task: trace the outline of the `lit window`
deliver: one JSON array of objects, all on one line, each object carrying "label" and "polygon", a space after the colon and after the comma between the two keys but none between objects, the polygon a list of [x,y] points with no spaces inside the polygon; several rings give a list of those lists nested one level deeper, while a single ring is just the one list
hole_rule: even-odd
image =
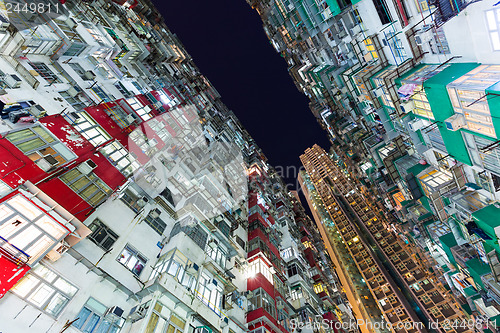
[{"label": "lit window", "polygon": [[56,273],[50,270],[45,266],[38,264],[35,268],[16,284],[11,290],[15,294],[37,308],[38,308],[52,316],[57,317],[76,293],[78,289]]},{"label": "lit window", "polygon": [[97,146],[111,139],[111,136],[105,132],[97,122],[89,115],[85,111],[77,112],[77,120],[73,123],[73,127],[79,131],[87,140],[95,146]]},{"label": "lit window", "polygon": [[490,38],[492,47],[494,51],[500,51],[500,28],[499,30],[500,22],[500,9],[493,9],[485,12],[486,16],[487,25]]},{"label": "lit window", "polygon": [[131,246],[127,245],[122,251],[116,260],[130,270],[134,275],[139,276],[145,266],[147,259],[141,254]]},{"label": "lit window", "polygon": [[140,166],[140,165],[136,160],[118,141],[114,141],[103,147],[100,151],[103,155],[107,157],[116,168],[123,174],[127,177],[133,174]]},{"label": "lit window", "polygon": [[4,239],[17,248],[17,252],[13,255],[21,261],[25,261],[30,264],[34,264],[40,259],[52,248],[64,238],[69,232],[66,228],[45,213],[34,204],[23,196],[19,194],[7,200],[0,205],[0,239],[3,243]]},{"label": "lit window", "polygon": [[152,110],[151,106],[147,105],[143,105],[139,100],[138,98],[134,97],[126,100],[127,102],[134,110],[144,121],[148,120],[152,118],[151,114]]}]

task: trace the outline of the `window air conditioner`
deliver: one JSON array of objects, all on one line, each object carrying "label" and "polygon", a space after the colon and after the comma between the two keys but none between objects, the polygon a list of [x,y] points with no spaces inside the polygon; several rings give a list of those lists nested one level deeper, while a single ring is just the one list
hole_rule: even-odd
[{"label": "window air conditioner", "polygon": [[77,22],[72,18],[68,18],[65,22],[71,30],[75,29],[77,26]]},{"label": "window air conditioner", "polygon": [[39,167],[46,172],[48,172],[54,168],[59,162],[59,161],[55,159],[52,155],[46,155],[44,156],[35,162],[37,165]]},{"label": "window air conditioner", "polygon": [[16,89],[20,87],[22,81],[17,75],[11,74],[5,76],[4,81],[10,89]]},{"label": "window air conditioner", "polygon": [[372,90],[373,95],[377,98],[382,96],[384,93],[383,88],[381,87],[377,87],[377,88]]},{"label": "window air conditioner", "polygon": [[414,110],[415,106],[413,101],[408,101],[400,104],[400,107],[403,113],[408,113],[413,110]]},{"label": "window air conditioner", "polygon": [[139,207],[143,207],[148,203],[149,199],[146,197],[144,196],[138,200],[137,203]]},{"label": "window air conditioner", "polygon": [[84,73],[85,80],[93,80],[97,77],[96,76],[93,71],[92,71],[89,70]]},{"label": "window air conditioner", "polygon": [[146,304],[141,304],[143,305],[133,307],[127,317],[127,319],[129,319],[133,322],[135,322],[145,317],[146,314],[148,309],[148,305],[147,307]]},{"label": "window air conditioner", "polygon": [[186,271],[191,274],[197,274],[195,273],[199,271],[199,266],[195,263],[191,263],[186,267]]},{"label": "window air conditioner", "polygon": [[75,97],[79,94],[78,90],[73,87],[70,88],[66,91],[70,96],[74,98]]},{"label": "window air conditioner", "polygon": [[156,208],[152,210],[151,209],[150,214],[151,218],[155,219],[159,217],[161,215],[161,211],[157,208]]},{"label": "window air conditioner", "polygon": [[124,311],[123,309],[117,306],[115,306],[108,308],[106,311],[105,316],[110,315],[117,316],[115,317],[121,318],[122,315]]},{"label": "window air conditioner", "polygon": [[456,114],[444,120],[447,129],[452,131],[456,131],[467,126],[465,118],[463,114]]},{"label": "window air conditioner", "polygon": [[136,120],[134,116],[131,114],[130,114],[125,118],[125,122],[127,125],[131,125]]},{"label": "window air conditioner", "polygon": [[428,31],[417,33],[414,38],[415,38],[415,41],[418,46],[422,46],[429,42],[433,39],[433,32],[432,30],[428,30]]},{"label": "window air conditioner", "polygon": [[217,248],[218,242],[214,239],[213,239],[208,243],[210,244],[208,244],[210,248],[215,249]]},{"label": "window air conditioner", "polygon": [[224,317],[221,322],[220,326],[223,327],[227,326],[229,324],[229,320],[228,317]]},{"label": "window air conditioner", "polygon": [[409,130],[414,131],[415,131],[419,130],[425,126],[424,120],[422,119],[416,119],[409,122],[408,125]]},{"label": "window air conditioner", "polygon": [[97,164],[91,160],[89,159],[78,165],[77,168],[82,174],[87,175],[91,173],[97,166]]}]

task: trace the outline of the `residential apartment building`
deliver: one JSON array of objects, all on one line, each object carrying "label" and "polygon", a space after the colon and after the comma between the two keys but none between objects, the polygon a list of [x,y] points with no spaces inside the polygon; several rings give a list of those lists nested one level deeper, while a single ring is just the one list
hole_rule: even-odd
[{"label": "residential apartment building", "polygon": [[496,330],[500,311],[498,280],[499,244],[498,240],[500,175],[498,153],[499,138],[497,132],[499,43],[498,34],[499,19],[496,1],[449,1],[363,0],[359,1],[273,0],[247,0],[262,18],[265,32],[277,50],[287,61],[290,74],[299,89],[310,98],[312,111],[331,138],[334,159],[339,160],[352,179],[360,182],[377,201],[377,205],[389,211],[390,225],[403,241],[410,244],[430,262],[441,281],[454,295],[464,313],[475,321],[487,323],[487,330]]},{"label": "residential apartment building", "polygon": [[0,142],[0,330],[4,332],[114,332],[181,333],[292,332],[294,321],[329,325],[320,329],[325,332],[338,332],[342,323],[354,319],[329,257],[322,252],[323,241],[297,198],[289,192],[264,155],[206,77],[202,75],[176,36],[169,30],[150,1],[83,1],[49,2],[62,10],[59,15],[34,21],[27,12],[12,17],[3,12],[0,39],[0,97],[1,105]]}]

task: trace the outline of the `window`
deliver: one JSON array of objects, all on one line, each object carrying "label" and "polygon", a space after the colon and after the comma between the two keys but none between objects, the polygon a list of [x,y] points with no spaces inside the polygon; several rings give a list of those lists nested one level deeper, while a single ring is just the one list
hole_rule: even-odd
[{"label": "window", "polygon": [[82,80],[87,80],[87,77],[85,76],[86,70],[78,63],[69,63],[68,65],[79,75]]},{"label": "window", "polygon": [[128,90],[127,90],[123,84],[119,81],[118,82],[114,84],[115,88],[126,98],[130,97],[133,94]]},{"label": "window", "polygon": [[500,28],[499,30],[500,24],[500,9],[493,9],[485,12],[486,16],[487,26],[491,42],[492,47],[494,51],[500,51]]},{"label": "window", "polygon": [[144,221],[156,232],[161,236],[166,228],[166,224],[159,216],[153,217],[158,213],[157,209],[150,211],[148,215],[145,217]]},{"label": "window", "polygon": [[171,232],[170,238],[174,236],[180,232],[183,232],[195,242],[201,249],[205,249],[206,244],[208,236],[207,232],[204,231],[202,226],[200,225],[198,221],[194,221],[194,225],[192,225],[188,222],[187,224],[183,225],[182,221],[175,224]]},{"label": "window", "polygon": [[206,251],[209,256],[223,269],[227,268],[226,267],[226,263],[227,257],[226,252],[219,247],[212,248],[209,246]]},{"label": "window", "polygon": [[87,175],[85,175],[80,171],[76,168],[75,168],[62,175],[59,179],[63,182],[80,196],[88,203],[93,206],[96,206],[105,200],[112,191],[103,181],[92,172]]},{"label": "window", "polygon": [[275,309],[275,303],[273,298],[262,288],[259,288],[253,291],[253,297],[248,300],[249,303],[248,308],[250,312],[257,309],[262,308],[267,312],[273,317],[275,317],[276,310]]},{"label": "window", "polygon": [[147,105],[146,106],[141,103],[138,98],[134,97],[126,100],[127,102],[133,109],[144,121],[148,120],[152,118],[151,114],[150,114],[152,110],[151,106]]},{"label": "window", "polygon": [[134,275],[139,276],[145,266],[147,259],[135,249],[128,244],[122,251],[120,255],[118,256],[117,261],[123,265],[131,271]]},{"label": "window", "polygon": [[108,158],[108,160],[126,177],[130,176],[141,166],[134,157],[116,140],[108,144],[99,150],[101,153]]},{"label": "window", "polygon": [[106,133],[96,121],[84,111],[82,111],[77,113],[78,119],[73,123],[73,127],[77,129],[87,140],[95,146],[97,146],[111,139],[110,135]]},{"label": "window", "polygon": [[18,252],[15,257],[32,265],[45,256],[45,254],[57,244],[62,241],[69,232],[66,228],[50,216],[46,214],[32,202],[21,194],[13,196],[0,204],[0,240],[5,240],[17,248]]},{"label": "window", "polygon": [[107,307],[93,298],[90,298],[76,317],[78,319],[73,324],[73,326],[85,333],[118,333],[125,320],[119,318],[117,322],[115,318],[104,316],[107,309]]},{"label": "window", "polygon": [[72,57],[78,56],[86,49],[86,45],[77,43],[73,43],[66,51],[63,55],[63,56],[67,56]]},{"label": "window", "polygon": [[378,54],[377,53],[373,42],[371,38],[366,38],[363,42],[367,51],[371,54],[372,58],[374,59],[378,58]]},{"label": "window", "polygon": [[57,317],[67,305],[69,301],[76,293],[78,289],[63,278],[43,265],[38,264],[23,278],[10,291],[35,307],[47,313],[52,316]]},{"label": "window", "polygon": [[392,19],[388,10],[388,8],[384,0],[373,0],[373,4],[374,4],[377,11],[377,13],[383,25],[390,23]]},{"label": "window", "polygon": [[260,258],[257,259],[249,263],[247,270],[247,278],[252,278],[256,276],[256,274],[260,273],[272,284],[274,284],[273,274],[270,267]]},{"label": "window", "polygon": [[203,271],[200,276],[198,283],[197,297],[219,316],[221,316],[221,305],[223,297],[223,289],[220,282],[214,279]]},{"label": "window", "polygon": [[157,302],[154,307],[153,312],[149,321],[146,327],[145,333],[161,333],[165,332],[170,333],[182,333],[184,329],[185,325],[185,321],[178,316],[172,313],[169,321],[161,315],[163,307],[164,307],[161,303]]},{"label": "window", "polygon": [[62,82],[49,68],[46,64],[37,62],[38,63],[32,63],[30,62],[31,67],[44,79],[49,83],[51,84],[56,83],[62,83]]},{"label": "window", "polygon": [[118,238],[118,235],[114,232],[102,222],[98,219],[96,219],[89,225],[89,229],[93,232],[89,237],[90,240],[103,249],[107,251],[111,249],[112,246]]},{"label": "window", "polygon": [[76,157],[71,151],[54,137],[52,135],[48,130],[41,126],[33,126],[33,127],[13,132],[6,135],[6,138],[40,167],[43,171],[49,171],[52,167],[59,166]]},{"label": "window", "polygon": [[100,86],[96,85],[94,85],[91,89],[101,100],[101,102],[110,102],[113,98],[108,95]]},{"label": "window", "polygon": [[161,257],[154,267],[149,279],[150,281],[155,279],[156,277],[165,272],[170,275],[174,277],[180,284],[187,288],[192,288],[195,281],[195,277],[193,275],[186,271],[186,267],[190,262],[185,255],[178,250],[174,249]]},{"label": "window", "polygon": [[77,96],[73,96],[68,93],[68,91],[63,91],[58,93],[77,111],[80,111],[84,109],[84,108],[88,106],[80,100]]}]

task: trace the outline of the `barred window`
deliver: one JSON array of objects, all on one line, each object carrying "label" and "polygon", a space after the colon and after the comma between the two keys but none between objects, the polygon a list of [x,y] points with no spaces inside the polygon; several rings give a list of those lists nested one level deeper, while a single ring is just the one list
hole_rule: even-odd
[{"label": "barred window", "polygon": [[96,206],[105,200],[112,191],[110,187],[97,176],[92,172],[87,175],[84,174],[76,168],[69,171],[60,177],[61,180],[80,196],[88,203],[92,206]]},{"label": "barred window", "polygon": [[49,83],[51,84],[56,83],[62,83],[62,82],[58,77],[56,74],[55,75],[46,64],[40,62],[32,63],[30,61],[30,66],[44,79]]},{"label": "barred window", "polygon": [[110,250],[112,246],[118,238],[119,236],[114,232],[111,229],[98,219],[96,219],[89,225],[89,229],[93,232],[89,235],[89,239],[94,243],[106,251]]},{"label": "barred window", "polygon": [[144,221],[156,232],[161,236],[166,228],[166,224],[160,217],[155,215],[159,215],[159,210],[155,209],[155,210],[150,211],[148,215],[145,217]]}]

